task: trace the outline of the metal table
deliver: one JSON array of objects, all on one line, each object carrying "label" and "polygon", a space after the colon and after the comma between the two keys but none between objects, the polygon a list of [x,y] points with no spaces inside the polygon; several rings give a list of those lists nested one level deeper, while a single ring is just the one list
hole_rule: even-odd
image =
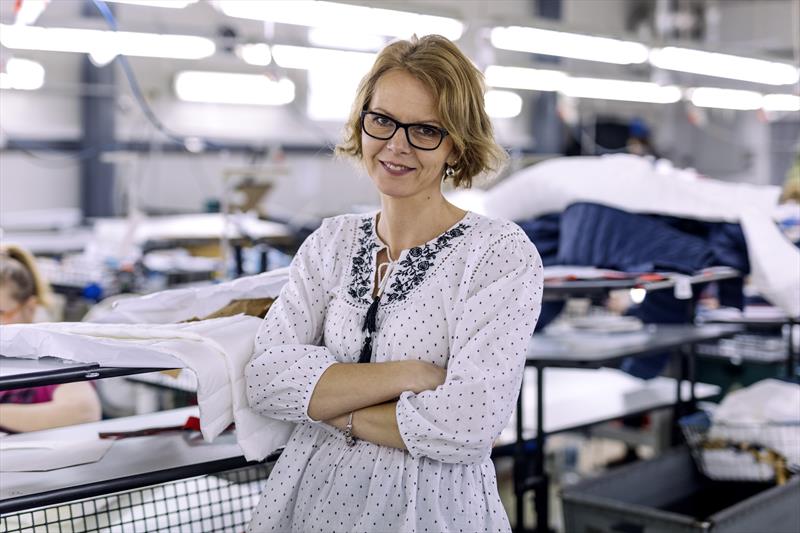
[{"label": "metal table", "polygon": [[[530,490],[534,490],[534,507],[537,519],[537,531],[548,531],[549,525],[549,478],[544,468],[546,439],[544,412],[544,371],[546,367],[577,368],[596,368],[609,365],[628,357],[638,357],[661,351],[676,350],[681,356],[681,374],[676,381],[676,414],[680,414],[684,408],[681,392],[681,383],[688,378],[690,383],[690,404],[694,403],[696,396],[695,391],[693,358],[681,353],[680,348],[704,341],[719,339],[742,331],[736,326],[649,325],[645,328],[646,338],[615,347],[600,347],[586,346],[582,349],[573,347],[551,351],[537,349],[535,336],[531,341],[526,365],[537,369],[536,444],[533,459],[532,475],[527,475],[526,460],[528,456],[523,426],[524,408],[522,396],[518,397],[516,423],[517,441],[515,445],[514,477],[517,529],[524,530],[524,494]],[[598,419],[597,423],[607,421]]]}]

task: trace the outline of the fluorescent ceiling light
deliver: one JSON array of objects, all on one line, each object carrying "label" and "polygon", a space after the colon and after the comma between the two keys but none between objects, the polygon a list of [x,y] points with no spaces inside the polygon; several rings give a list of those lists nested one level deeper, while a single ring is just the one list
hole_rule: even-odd
[{"label": "fluorescent ceiling light", "polygon": [[544,91],[558,91],[568,77],[564,72],[559,71],[491,65],[485,70],[485,80],[487,84],[492,87],[496,87]]},{"label": "fluorescent ceiling light", "polygon": [[44,83],[45,71],[41,64],[34,61],[17,58],[11,58],[6,62],[5,72],[0,72],[0,89],[33,90],[41,88]]},{"label": "fluorescent ceiling light", "polygon": [[640,43],[600,37],[524,27],[513,26],[511,27],[496,27],[491,30],[490,38],[493,46],[502,49],[617,64],[634,64],[646,62],[648,58],[648,48]]},{"label": "fluorescent ceiling light", "polygon": [[724,89],[716,88],[701,87],[687,90],[687,95],[690,100],[695,106],[702,107],[741,110],[755,110],[761,108],[763,103],[763,97],[760,93],[752,91]]},{"label": "fluorescent ceiling light", "polygon": [[270,47],[265,43],[254,43],[252,44],[244,44],[236,46],[236,54],[244,61],[249,64],[259,66],[264,66],[269,65],[271,61],[271,56]]},{"label": "fluorescent ceiling light", "polygon": [[255,105],[281,105],[293,102],[295,95],[295,86],[288,78],[274,81],[263,75],[197,71],[183,71],[177,75],[174,84],[174,90],[179,99],[192,102]]},{"label": "fluorescent ceiling light", "polygon": [[768,94],[763,97],[762,106],[765,111],[800,111],[800,96],[789,94]]},{"label": "fluorescent ceiling light", "polygon": [[523,102],[521,97],[517,94],[510,91],[490,90],[486,92],[484,100],[485,104],[485,108],[488,115],[493,118],[510,118],[518,116],[521,111]]},{"label": "fluorescent ceiling light", "polygon": [[150,7],[181,9],[186,7],[189,5],[197,3],[198,0],[104,0],[109,3],[117,3],[135,5]]},{"label": "fluorescent ceiling light", "polygon": [[361,52],[345,51],[306,47],[283,45],[273,45],[272,50],[272,55],[276,63],[283,68],[290,68],[310,70],[319,69],[333,69],[348,72],[360,72],[362,76],[369,70],[374,62],[376,54]]},{"label": "fluorescent ceiling light", "polygon": [[661,86],[656,83],[608,79],[586,78],[568,78],[560,91],[567,96],[582,98],[589,98],[663,104],[673,103],[681,100],[682,94],[680,87],[675,86]]},{"label": "fluorescent ceiling light", "polygon": [[650,53],[650,62],[658,68],[724,78],[774,85],[784,85],[797,83],[800,78],[800,69],[788,64],[738,56],[674,47],[668,47],[659,49],[653,49]]},{"label": "fluorescent ceiling light", "polygon": [[435,33],[440,34],[452,40],[460,39],[465,25],[456,19],[444,17],[424,15],[408,12],[367,7],[324,1],[296,0],[278,0],[264,1],[242,0],[221,0],[214,3],[224,14],[233,17],[321,28],[330,28],[345,34],[374,34],[405,38],[409,38],[415,33],[419,36]]},{"label": "fluorescent ceiling light", "polygon": [[378,35],[373,35],[362,33],[353,33],[343,32],[333,28],[322,28],[316,27],[308,29],[308,38],[311,45],[321,47],[347,49],[351,50],[376,51],[383,47],[385,43],[385,39]]},{"label": "fluorescent ceiling light", "polygon": [[25,26],[13,26],[0,24],[0,43],[7,48],[64,52],[87,53],[97,62],[104,63],[109,61],[119,54],[132,56],[183,59],[200,59],[213,55],[216,48],[212,40],[196,36],[125,32],[74,28],[52,28]]}]

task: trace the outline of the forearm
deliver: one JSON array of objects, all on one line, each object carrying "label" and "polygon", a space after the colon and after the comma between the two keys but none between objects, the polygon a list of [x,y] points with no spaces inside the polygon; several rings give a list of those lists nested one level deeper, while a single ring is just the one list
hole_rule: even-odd
[{"label": "forearm", "polygon": [[80,409],[57,405],[53,401],[35,404],[0,404],[0,427],[16,432],[23,432],[36,431],[58,427],[83,423],[99,419],[91,414]]},{"label": "forearm", "polygon": [[[375,405],[357,410],[353,412],[353,434],[356,438],[370,442],[374,444],[390,447],[406,451],[406,446],[400,434],[396,416],[397,401],[391,401],[379,405]],[[344,430],[348,421],[349,413],[325,421],[329,424],[340,429]]]},{"label": "forearm", "polygon": [[347,363],[337,363],[330,366],[322,375],[314,388],[308,409],[308,416],[314,420],[328,420],[367,407],[384,403],[397,398],[402,392],[411,388],[404,365],[399,362],[384,362],[363,364]]},{"label": "forearm", "polygon": [[0,427],[17,432],[24,432],[41,430],[96,421],[101,418],[101,408],[99,400],[90,383],[81,382],[61,385],[55,389],[52,401],[33,404],[0,404]]}]

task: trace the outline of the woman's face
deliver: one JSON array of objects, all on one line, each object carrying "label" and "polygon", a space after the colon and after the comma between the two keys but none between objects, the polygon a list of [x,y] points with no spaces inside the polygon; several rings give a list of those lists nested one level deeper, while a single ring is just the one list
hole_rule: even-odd
[{"label": "woman's face", "polygon": [[[446,162],[454,164],[452,142],[449,136],[445,136],[440,146],[434,150],[420,150],[410,145],[404,129],[398,128],[393,137],[387,140],[374,139],[362,131],[363,160],[367,171],[382,195],[394,198],[431,197],[441,194],[441,180]],[[442,128],[433,95],[424,84],[405,71],[395,70],[382,75],[377,82],[368,110],[382,114],[403,123],[422,123]]]},{"label": "woman's face", "polygon": [[5,282],[0,288],[0,325],[7,324],[29,323],[33,322],[36,306],[36,299],[33,295],[25,302],[19,303],[13,296],[13,288]]}]

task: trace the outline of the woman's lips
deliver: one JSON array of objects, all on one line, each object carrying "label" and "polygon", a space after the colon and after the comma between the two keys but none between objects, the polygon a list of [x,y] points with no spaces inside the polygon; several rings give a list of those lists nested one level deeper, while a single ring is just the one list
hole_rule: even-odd
[{"label": "woman's lips", "polygon": [[380,161],[383,168],[390,174],[394,176],[401,176],[406,174],[415,169],[402,165],[398,165],[388,162]]}]

